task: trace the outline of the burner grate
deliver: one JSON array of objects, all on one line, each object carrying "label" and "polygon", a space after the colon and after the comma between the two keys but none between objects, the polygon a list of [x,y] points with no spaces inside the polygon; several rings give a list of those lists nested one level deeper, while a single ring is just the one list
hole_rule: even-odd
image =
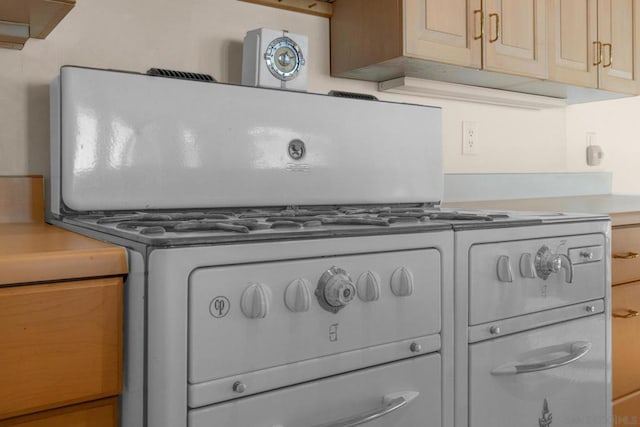
[{"label": "burner grate", "polygon": [[168,232],[179,233],[197,232],[246,234],[258,231],[273,230],[285,230],[312,229],[339,227],[385,227],[417,224],[433,221],[477,221],[486,222],[510,217],[505,214],[485,214],[451,211],[441,211],[435,208],[418,206],[346,206],[342,207],[314,207],[306,208],[292,207],[281,209],[255,209],[220,211],[156,212],[136,212],[105,215],[98,217],[92,215],[77,218],[95,219],[97,224],[112,226],[120,230],[148,235],[161,235]]}]

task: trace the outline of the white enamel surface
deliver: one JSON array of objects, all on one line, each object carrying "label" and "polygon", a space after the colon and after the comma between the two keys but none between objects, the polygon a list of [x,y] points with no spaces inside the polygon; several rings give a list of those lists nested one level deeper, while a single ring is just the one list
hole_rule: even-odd
[{"label": "white enamel surface", "polygon": [[[438,333],[441,327],[440,308],[441,282],[440,253],[434,249],[336,257],[201,269],[191,274],[189,298],[189,383],[194,384],[329,355]],[[398,298],[393,295],[390,288],[382,289],[380,299],[373,303],[365,303],[357,297],[336,314],[329,312],[322,308],[314,296],[308,311],[294,316],[285,304],[285,292],[292,280],[303,276],[315,285],[322,274],[334,265],[339,266],[356,277],[374,266],[384,282],[388,283],[393,272],[401,265],[407,265],[414,273],[414,292],[410,297]],[[247,319],[239,309],[247,279],[259,281],[270,288],[272,295],[269,313],[265,318]],[[216,318],[211,315],[209,309],[211,301],[220,296],[228,298],[231,308],[227,316]]]},{"label": "white enamel surface", "polygon": [[403,407],[372,422],[366,423],[366,427],[397,427],[440,426],[442,417],[441,404],[442,398],[439,386],[441,377],[439,354],[433,354],[340,376],[283,389],[205,408],[190,411],[188,417],[190,427],[232,426],[253,427],[270,427],[274,426],[293,427],[317,426],[344,418],[357,415],[380,407],[384,402],[385,397],[397,393],[404,393],[413,400]]},{"label": "white enamel surface", "polygon": [[[606,331],[604,314],[580,319],[476,344],[469,346],[470,380],[469,427],[538,425],[538,420],[542,415],[545,398],[553,420],[551,426],[607,425],[606,417],[607,407],[611,403],[607,401],[606,354]],[[551,355],[538,355],[538,350],[579,341],[591,343],[589,351],[579,360],[561,367],[532,373],[513,375],[492,375],[492,371],[502,365],[515,362],[519,364],[541,362],[552,359]],[[567,354],[563,352],[558,352],[556,358]]]},{"label": "white enamel surface", "polygon": [[[573,283],[565,283],[565,270],[561,269],[558,273],[551,273],[547,279],[523,277],[516,268],[512,275],[512,281],[507,281],[506,266],[498,260],[505,260],[507,256],[513,264],[518,261],[523,253],[535,254],[541,246],[546,245],[555,253],[567,253],[570,248],[594,246],[604,247],[605,243],[603,235],[595,235],[559,237],[544,239],[501,242],[473,245],[470,250],[469,324],[474,325],[542,310],[569,305],[575,303],[604,297],[605,291],[603,284],[606,279],[605,263],[601,260],[595,262],[579,264],[574,267]],[[501,280],[495,269],[503,275]]]},{"label": "white enamel surface", "polygon": [[[442,184],[440,110],[430,107],[348,99],[295,92],[196,82],[98,70],[64,67],[61,72],[60,194],[56,194],[68,208],[75,211],[285,205],[426,202],[441,200]],[[288,143],[298,138],[306,143],[306,155],[298,162],[288,156]]]}]

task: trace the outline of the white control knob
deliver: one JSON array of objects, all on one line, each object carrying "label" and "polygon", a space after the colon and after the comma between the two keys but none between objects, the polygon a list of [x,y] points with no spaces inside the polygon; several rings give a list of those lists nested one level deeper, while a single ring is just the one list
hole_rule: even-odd
[{"label": "white control knob", "polygon": [[290,283],[286,289],[285,294],[285,304],[290,311],[295,312],[305,312],[309,310],[311,297],[310,286],[309,281],[303,278],[299,278]]},{"label": "white control knob", "polygon": [[269,308],[269,299],[270,293],[269,289],[266,285],[259,283],[254,283],[245,289],[241,298],[241,310],[246,317],[254,319],[257,318],[263,318],[267,316]]},{"label": "white control knob", "polygon": [[498,280],[502,282],[507,282],[509,283],[513,281],[513,276],[511,267],[510,262],[510,257],[503,255],[498,258],[497,267],[497,272]]},{"label": "white control knob", "polygon": [[530,253],[522,253],[520,260],[520,272],[522,277],[529,278],[537,278],[534,264],[533,257]]},{"label": "white control knob", "polygon": [[393,294],[399,297],[410,296],[413,292],[414,288],[413,277],[411,271],[404,267],[400,267],[394,271],[392,275],[390,284]]},{"label": "white control knob", "polygon": [[343,269],[333,266],[320,277],[315,293],[319,303],[326,310],[336,313],[352,301],[356,294],[356,290],[348,273]]},{"label": "white control knob", "polygon": [[380,296],[380,279],[377,273],[372,271],[368,271],[360,275],[357,282],[357,290],[358,296],[362,301],[366,302],[370,302],[378,300]]}]

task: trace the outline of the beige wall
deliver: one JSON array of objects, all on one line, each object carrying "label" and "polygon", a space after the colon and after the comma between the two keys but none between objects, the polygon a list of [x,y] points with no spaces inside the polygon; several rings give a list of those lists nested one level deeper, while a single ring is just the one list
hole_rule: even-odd
[{"label": "beige wall", "polygon": [[567,154],[569,161],[568,167],[574,170],[591,170],[595,169],[585,165],[585,152],[587,144],[586,133],[591,132],[595,133],[596,143],[603,148],[605,155],[599,169],[613,172],[612,187],[614,193],[625,194],[640,194],[640,97],[631,97],[618,100],[576,105],[567,108]]},{"label": "beige wall", "polygon": [[[571,117],[580,116],[580,109],[556,109],[537,111],[378,93],[373,83],[333,78],[329,77],[329,23],[327,19],[264,7],[233,0],[78,0],[77,5],[46,40],[30,40],[22,51],[0,49],[0,175],[33,173],[48,175],[48,84],[63,63],[143,72],[152,67],[172,68],[213,74],[219,81],[236,83],[240,80],[242,41],[246,30],[262,27],[281,29],[308,35],[310,41],[309,70],[310,91],[323,92],[334,89],[375,93],[382,99],[439,105],[443,107],[444,170],[451,173],[516,172],[562,172],[584,170],[583,161],[584,153],[576,136],[582,127]],[[461,156],[461,120],[477,121],[479,136],[479,154],[475,156]],[[602,167],[588,170],[607,170],[617,165],[610,156]],[[571,140],[567,143],[567,122],[571,131]]]}]

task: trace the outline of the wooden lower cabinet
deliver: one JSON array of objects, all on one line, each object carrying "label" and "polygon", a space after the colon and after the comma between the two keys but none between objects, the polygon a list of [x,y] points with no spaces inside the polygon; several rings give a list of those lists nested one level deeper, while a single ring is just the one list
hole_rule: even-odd
[{"label": "wooden lower cabinet", "polygon": [[613,401],[613,411],[614,415],[613,420],[613,427],[640,427],[640,391],[630,395]]},{"label": "wooden lower cabinet", "polygon": [[0,427],[118,427],[118,399],[114,397],[52,410],[24,416],[9,419],[0,422]]},{"label": "wooden lower cabinet", "polygon": [[640,427],[640,267],[640,224],[613,227],[612,232],[612,297],[611,301],[612,321],[612,345],[613,427]]},{"label": "wooden lower cabinet", "polygon": [[634,225],[630,226],[615,227],[612,231],[612,284],[615,285],[640,280],[640,226]]},{"label": "wooden lower cabinet", "polygon": [[627,284],[614,286],[612,290],[612,337],[613,377],[613,396],[614,400],[637,391],[640,387],[640,368],[638,364],[640,357],[640,314],[640,282],[634,282]]},{"label": "wooden lower cabinet", "polygon": [[[123,283],[120,277],[32,285],[0,287],[0,420],[101,399],[116,396],[122,391],[122,303]],[[82,424],[81,418],[107,411],[117,411],[117,407],[110,403],[87,408],[75,415],[71,413],[60,415],[62,421],[48,421],[44,424],[37,420],[23,425],[34,426],[93,426],[114,425],[96,423]],[[11,425],[13,421],[1,421],[0,426]]]}]

